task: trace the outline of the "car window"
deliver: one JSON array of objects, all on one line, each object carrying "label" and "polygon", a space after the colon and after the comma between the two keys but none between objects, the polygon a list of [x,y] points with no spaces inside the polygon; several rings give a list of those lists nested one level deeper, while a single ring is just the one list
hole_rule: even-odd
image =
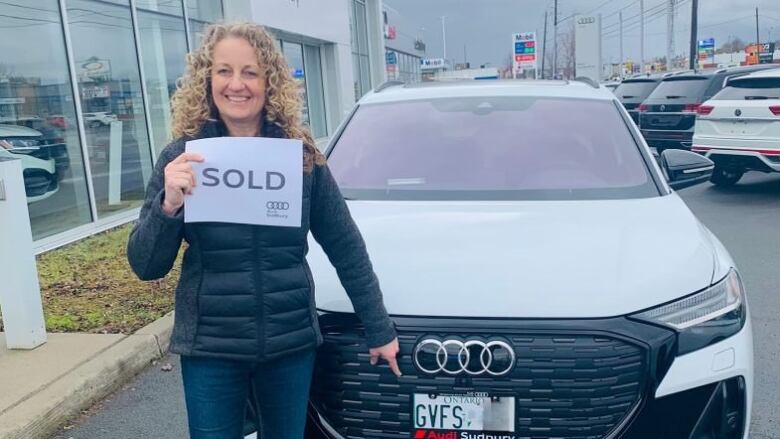
[{"label": "car window", "polygon": [[349,198],[378,199],[599,199],[655,196],[659,193],[636,143],[615,104],[608,100],[519,97],[481,97],[477,98],[452,98],[360,105],[330,153],[328,160],[333,173],[344,193]]},{"label": "car window", "polygon": [[780,77],[776,78],[742,78],[730,81],[728,86],[712,98],[716,100],[742,100],[765,99],[780,99]]},{"label": "car window", "polygon": [[710,80],[706,77],[690,77],[686,78],[672,78],[662,81],[654,91],[648,97],[648,101],[672,101],[676,103],[699,101],[704,95]]},{"label": "car window", "polygon": [[614,92],[617,97],[626,99],[639,98],[643,98],[649,95],[657,85],[657,81],[648,80],[646,81],[637,81],[623,82]]}]

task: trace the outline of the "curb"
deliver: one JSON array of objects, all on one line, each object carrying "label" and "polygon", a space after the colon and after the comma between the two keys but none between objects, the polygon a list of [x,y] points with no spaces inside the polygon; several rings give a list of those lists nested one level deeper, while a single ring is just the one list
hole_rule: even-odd
[{"label": "curb", "polygon": [[55,433],[60,426],[112,392],[141,372],[154,360],[161,358],[168,349],[173,323],[173,311],[133,334],[125,337],[51,383],[21,403],[3,414],[0,429],[0,438],[9,439],[24,439],[49,437]]}]

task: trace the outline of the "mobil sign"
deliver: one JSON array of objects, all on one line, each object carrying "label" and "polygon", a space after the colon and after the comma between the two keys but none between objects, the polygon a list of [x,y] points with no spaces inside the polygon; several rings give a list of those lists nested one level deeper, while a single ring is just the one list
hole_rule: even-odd
[{"label": "mobil sign", "polygon": [[537,47],[536,32],[526,32],[524,33],[515,33],[512,35],[513,55],[513,65],[515,73],[520,73],[524,69],[535,69],[537,62],[537,54],[536,49]]}]

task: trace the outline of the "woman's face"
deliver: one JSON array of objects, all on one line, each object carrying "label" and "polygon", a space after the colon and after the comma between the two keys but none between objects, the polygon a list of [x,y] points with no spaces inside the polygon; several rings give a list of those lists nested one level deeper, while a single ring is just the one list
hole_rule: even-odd
[{"label": "woman's face", "polygon": [[218,110],[221,118],[227,125],[240,124],[244,125],[251,124],[259,125],[266,94],[266,80],[264,71],[259,64],[255,50],[246,39],[236,37],[226,37],[216,44],[214,48],[211,78],[212,99]]}]

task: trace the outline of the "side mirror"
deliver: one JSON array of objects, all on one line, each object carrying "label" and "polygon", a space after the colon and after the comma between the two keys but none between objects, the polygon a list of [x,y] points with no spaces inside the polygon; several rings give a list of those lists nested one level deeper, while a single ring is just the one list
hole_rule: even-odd
[{"label": "side mirror", "polygon": [[667,149],[662,152],[660,158],[662,168],[666,174],[667,180],[673,189],[678,190],[709,181],[714,169],[714,163],[709,159],[699,154],[685,150],[673,149]]}]

